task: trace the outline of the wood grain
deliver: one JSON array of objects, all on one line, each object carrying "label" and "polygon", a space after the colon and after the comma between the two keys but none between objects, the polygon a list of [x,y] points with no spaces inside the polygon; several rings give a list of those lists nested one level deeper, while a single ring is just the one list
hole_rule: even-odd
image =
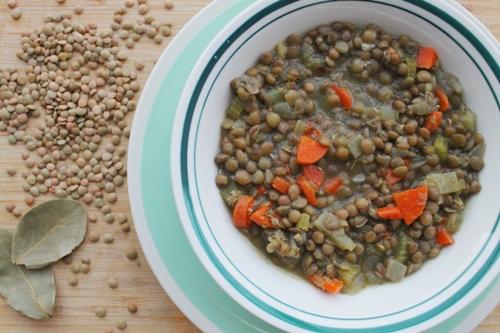
[{"label": "wood grain", "polygon": [[[79,262],[82,257],[91,257],[91,271],[86,275],[78,274],[79,282],[78,287],[70,287],[67,281],[72,274],[69,265],[60,262],[54,266],[57,291],[55,316],[50,320],[36,321],[25,317],[11,308],[0,297],[0,332],[55,332],[103,332],[107,328],[114,328],[116,321],[123,318],[128,322],[127,332],[195,332],[199,331],[178,309],[162,289],[152,272],[141,250],[134,227],[129,233],[122,232],[117,223],[107,224],[98,210],[92,207],[88,210],[100,218],[96,223],[89,223],[88,231],[97,230],[102,235],[106,232],[112,233],[116,240],[111,244],[106,244],[101,240],[95,244],[86,240],[73,256],[73,262]],[[20,47],[20,33],[43,27],[43,15],[71,11],[74,21],[80,23],[96,23],[101,28],[107,28],[113,20],[113,12],[124,5],[124,0],[67,0],[63,5],[54,0],[17,0],[23,16],[17,21],[13,21],[5,0],[0,3],[0,50],[1,68],[11,64],[23,69],[25,64],[16,58],[15,53]],[[8,145],[5,132],[0,134],[0,226],[13,230],[19,220],[3,208],[8,203],[14,203],[25,213],[29,208],[24,202],[25,193],[21,188],[22,175],[19,171],[14,177],[8,176],[5,171],[10,165],[21,171],[24,167],[21,154],[26,148],[22,145]],[[210,2],[209,0],[176,0],[174,9],[166,11],[162,0],[148,0],[149,13],[162,23],[172,22],[174,36],[189,19]],[[500,12],[500,0],[458,0],[470,11],[500,40],[500,21],[496,20]],[[172,37],[167,38],[160,46],[144,36],[130,52],[129,59],[142,59],[146,66],[138,74],[138,81],[143,85],[158,58]],[[500,331],[500,305],[473,331],[477,333]],[[131,221],[126,184],[118,190],[118,201],[113,207],[113,212],[126,214]],[[125,257],[125,251],[129,248],[137,249],[140,257],[132,262]],[[123,18],[131,21],[140,17],[135,4]],[[107,315],[103,318],[95,317],[94,310],[98,305],[107,308]],[[131,314],[125,309],[128,302],[135,302],[140,310],[135,314]],[[75,15],[72,8],[79,3],[85,7],[82,15]],[[108,287],[106,281],[112,277],[118,281],[118,286],[115,290]],[[133,113],[126,116],[126,122],[131,125]],[[47,200],[48,196],[36,199],[37,203]],[[128,142],[124,139],[120,145],[126,146]],[[129,67],[133,61],[127,61]]]}]

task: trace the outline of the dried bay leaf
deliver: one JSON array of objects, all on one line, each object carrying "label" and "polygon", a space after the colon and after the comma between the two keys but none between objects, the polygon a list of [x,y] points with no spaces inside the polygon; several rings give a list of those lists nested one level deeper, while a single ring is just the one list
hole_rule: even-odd
[{"label": "dried bay leaf", "polygon": [[12,263],[11,258],[11,251],[13,232],[0,228],[0,293],[6,300],[9,305],[29,317],[36,319],[41,319],[50,318],[53,314],[55,298],[55,286],[54,275],[51,267],[35,270],[30,270],[23,266],[19,266]]},{"label": "dried bay leaf", "polygon": [[31,269],[41,268],[57,261],[61,258],[67,255],[82,242],[86,233],[87,219],[84,207],[79,202],[65,199],[56,199],[40,204],[32,209],[22,217],[14,233],[12,244],[12,262],[16,264],[22,264]]}]

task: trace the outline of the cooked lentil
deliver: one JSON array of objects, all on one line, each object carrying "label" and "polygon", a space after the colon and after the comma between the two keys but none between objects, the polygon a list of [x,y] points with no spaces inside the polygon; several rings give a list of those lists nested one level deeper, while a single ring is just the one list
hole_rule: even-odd
[{"label": "cooked lentil", "polygon": [[[407,36],[390,36],[373,24],[361,29],[350,23],[335,22],[329,25],[322,25],[302,35],[291,35],[272,50],[264,53],[255,65],[229,84],[236,95],[226,111],[226,119],[222,122],[220,149],[214,160],[218,167],[216,183],[226,204],[232,209],[244,197],[252,199],[243,219],[235,223],[248,238],[267,255],[281,259],[273,262],[304,275],[319,287],[324,286],[319,281],[342,280],[342,293],[356,293],[366,285],[391,281],[393,267],[404,270],[400,277],[417,272],[425,261],[438,255],[444,245],[437,240],[437,233],[444,231],[455,233],[459,229],[466,200],[481,189],[477,173],[483,169],[484,139],[476,131],[475,114],[462,100],[463,91],[457,78],[441,69],[439,60],[429,68],[417,68],[417,56],[422,46]],[[392,194],[419,187],[427,187],[427,203],[417,220],[408,225],[401,219],[382,219],[377,212],[378,208],[396,205]],[[312,140],[323,154],[311,162],[298,161],[300,142],[305,136]],[[448,108],[440,109],[441,103],[437,90],[438,86],[444,91],[451,104]],[[433,123],[431,112],[439,112],[443,120]],[[326,183],[336,181],[335,189]]]}]

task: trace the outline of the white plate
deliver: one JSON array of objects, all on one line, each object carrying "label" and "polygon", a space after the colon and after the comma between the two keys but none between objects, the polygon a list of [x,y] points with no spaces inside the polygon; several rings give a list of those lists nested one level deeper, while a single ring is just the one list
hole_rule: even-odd
[{"label": "white plate", "polygon": [[[149,262],[160,283],[183,312],[197,325],[205,331],[235,331],[246,327],[248,330],[277,331],[273,327],[260,320],[241,307],[224,293],[206,272],[188,244],[173,203],[173,196],[169,174],[169,155],[173,113],[176,107],[186,80],[200,54],[204,51],[209,40],[219,32],[231,18],[253,3],[253,1],[216,1],[191,21],[170,45],[157,64],[144,90],[134,122],[129,155],[129,189],[133,215],[140,239]],[[473,327],[480,322],[499,300],[498,277],[489,288],[495,292],[488,294],[488,289],[468,306],[464,307],[457,315],[440,324],[436,329],[465,332],[464,327]],[[477,317],[474,307],[480,307],[482,316]]]}]

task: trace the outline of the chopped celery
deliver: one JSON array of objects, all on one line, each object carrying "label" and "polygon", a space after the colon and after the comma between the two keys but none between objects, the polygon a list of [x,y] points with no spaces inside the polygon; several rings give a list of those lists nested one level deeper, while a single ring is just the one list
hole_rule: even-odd
[{"label": "chopped celery", "polygon": [[307,128],[307,124],[302,121],[303,120],[298,120],[294,128],[294,134],[298,137],[302,136],[302,135]]},{"label": "chopped celery", "polygon": [[443,89],[448,97],[453,93],[453,90],[450,83],[450,80],[447,73],[440,69],[435,70],[435,76],[437,81],[437,85]]},{"label": "chopped celery", "polygon": [[462,123],[465,129],[471,133],[475,133],[476,131],[476,114],[467,106],[466,106],[464,111],[459,114],[459,119]]},{"label": "chopped celery", "polygon": [[450,232],[454,234],[455,233],[460,229],[463,219],[462,214],[458,212],[454,212],[452,213],[448,213],[446,219],[446,227]]},{"label": "chopped celery", "polygon": [[437,136],[434,141],[433,144],[434,149],[434,153],[437,154],[440,159],[440,163],[444,163],[448,157],[448,143],[447,139],[441,136]]},{"label": "chopped celery", "polygon": [[408,69],[407,73],[407,77],[413,77],[413,79],[416,75],[417,67],[416,59],[413,57],[406,57],[406,62]]},{"label": "chopped celery", "polygon": [[382,254],[373,243],[369,243],[364,246],[364,251],[368,256],[369,257],[374,257],[379,258],[383,255]]},{"label": "chopped celery", "polygon": [[284,94],[283,88],[279,87],[275,87],[264,94],[264,100],[267,106],[272,106],[281,101],[283,100]]},{"label": "chopped celery", "polygon": [[364,273],[365,278],[368,284],[373,285],[377,284],[381,284],[384,282],[383,278],[376,275],[375,274],[375,273],[371,271],[368,271]]},{"label": "chopped celery", "polygon": [[408,267],[404,265],[396,260],[390,258],[387,265],[386,272],[386,278],[394,282],[398,282],[402,280],[406,272],[407,268]]},{"label": "chopped celery", "polygon": [[325,62],[323,58],[311,58],[307,61],[306,66],[306,67],[317,73],[321,71],[325,64]]},{"label": "chopped celery", "polygon": [[307,63],[308,61],[315,52],[314,48],[309,44],[307,43],[303,43],[302,46],[300,54],[300,57],[302,61],[302,63]]},{"label": "chopped celery", "polygon": [[349,141],[347,145],[350,151],[354,158],[358,158],[361,155],[362,151],[361,146],[363,139],[362,135],[361,134],[357,134]]},{"label": "chopped celery", "polygon": [[[380,262],[380,258],[377,256],[373,255],[369,255],[363,262],[362,260],[361,266],[362,270],[366,272],[373,271],[378,263]],[[365,249],[366,251],[366,246]]]},{"label": "chopped celery", "polygon": [[241,188],[238,183],[235,182],[232,178],[228,177],[228,183],[225,187],[220,189],[220,193],[226,203],[229,207],[233,208],[238,200],[243,194],[243,192]]},{"label": "chopped celery", "polygon": [[281,59],[285,59],[288,51],[288,47],[282,42],[281,42],[277,44],[276,45],[275,49],[277,54]]},{"label": "chopped celery", "polygon": [[451,74],[448,74],[450,85],[453,91],[454,92],[458,95],[462,96],[464,91],[463,88],[459,82],[458,78],[457,78]]},{"label": "chopped celery", "polygon": [[244,105],[240,98],[239,97],[235,97],[226,111],[226,114],[229,119],[236,120],[244,109]]},{"label": "chopped celery", "polygon": [[303,230],[307,231],[309,229],[310,215],[303,213],[300,218],[299,222],[297,222],[296,227]]},{"label": "chopped celery", "polygon": [[395,234],[396,234],[397,240],[397,244],[394,250],[393,254],[395,259],[399,262],[403,264],[404,263],[408,260],[409,256],[408,246],[409,246],[411,241],[411,237],[404,231],[402,229],[398,229]]},{"label": "chopped celery", "polygon": [[356,244],[349,236],[345,234],[344,229],[341,227],[335,230],[331,230],[326,227],[327,223],[333,219],[338,219],[336,216],[331,214],[324,210],[317,219],[312,223],[318,230],[322,231],[326,238],[330,240],[334,245],[343,250],[347,250],[351,251],[355,248]]},{"label": "chopped celery", "polygon": [[450,172],[434,174],[427,175],[427,179],[434,183],[440,190],[441,194],[445,194],[458,192],[460,190],[459,186],[459,182],[455,172]]},{"label": "chopped celery", "polygon": [[354,294],[360,291],[364,286],[364,277],[359,266],[347,263],[349,262],[345,261],[338,265],[336,270],[337,274],[342,280],[344,284],[342,291],[344,293],[350,294]]},{"label": "chopped celery", "polygon": [[399,112],[391,107],[389,106],[378,107],[380,120],[393,120],[397,121],[399,118]]},{"label": "chopped celery", "polygon": [[274,109],[275,107],[275,111],[282,119],[289,120],[298,118],[296,113],[292,108],[289,103],[285,102],[280,102],[275,104]]}]

